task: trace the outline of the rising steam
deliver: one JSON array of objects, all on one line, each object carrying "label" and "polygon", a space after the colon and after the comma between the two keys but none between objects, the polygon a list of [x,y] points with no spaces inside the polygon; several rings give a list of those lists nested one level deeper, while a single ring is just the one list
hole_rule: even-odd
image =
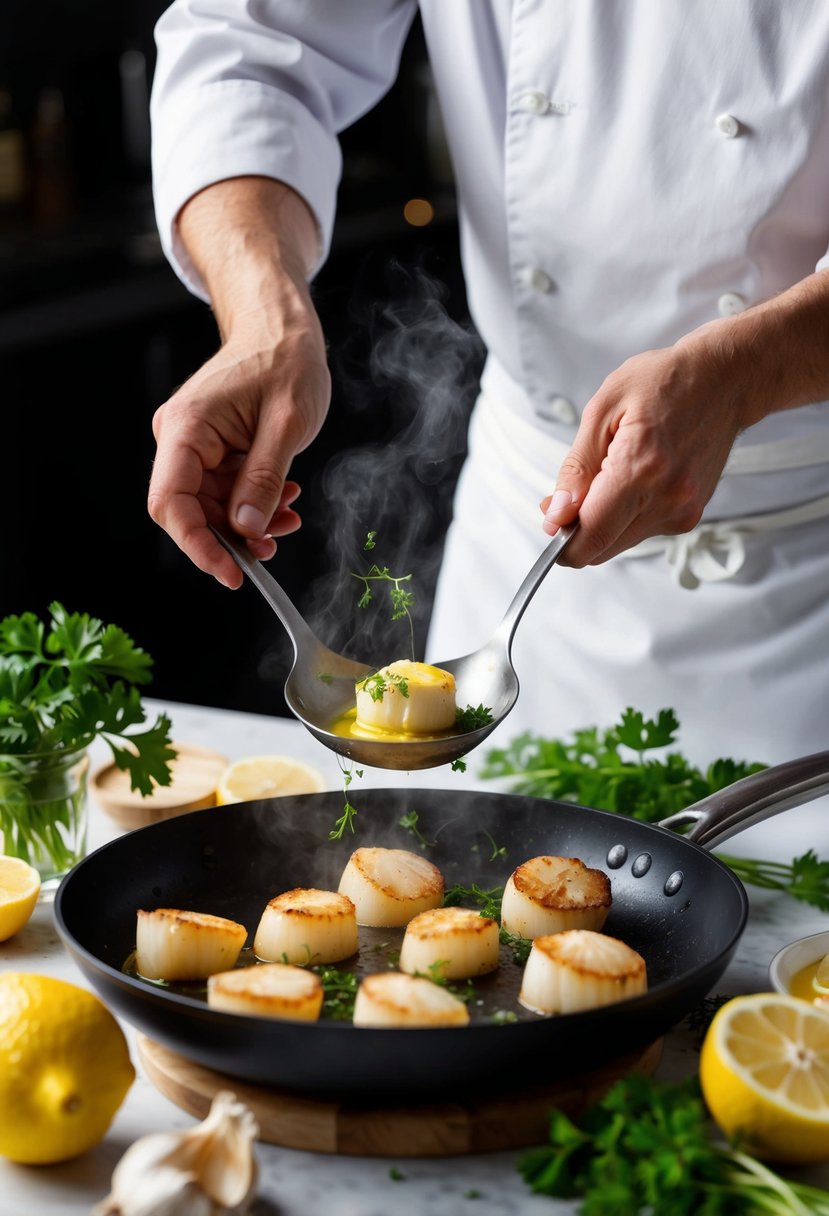
[{"label": "rising steam", "polygon": [[[351,571],[365,572],[375,562],[395,575],[411,573],[415,598],[414,619],[417,658],[421,658],[435,581],[457,476],[466,450],[467,425],[482,365],[483,347],[473,328],[455,321],[446,310],[447,289],[422,269],[409,270],[396,265],[390,267],[391,295],[383,304],[364,308],[354,322],[368,328],[370,356],[363,372],[335,367],[348,410],[366,409],[365,402],[384,396],[390,422],[382,440],[339,451],[325,466],[316,492],[322,495],[329,527],[326,543],[325,574],[316,580],[307,594],[305,611],[313,631],[331,647],[374,664],[407,657],[410,644],[407,622],[392,622],[386,588],[380,587],[369,609],[356,608],[360,588]],[[367,553],[362,547],[368,530],[377,531],[377,548]]]}]

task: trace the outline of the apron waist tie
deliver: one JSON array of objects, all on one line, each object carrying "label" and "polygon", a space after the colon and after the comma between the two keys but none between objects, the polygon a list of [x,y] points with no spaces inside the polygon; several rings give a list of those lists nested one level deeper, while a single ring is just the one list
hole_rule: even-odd
[{"label": "apron waist tie", "polygon": [[694,590],[700,583],[721,581],[737,575],[746,559],[745,536],[788,527],[829,516],[829,495],[792,508],[758,515],[700,524],[689,532],[673,536],[655,536],[644,541],[621,554],[622,558],[634,559],[663,553],[680,586]]}]

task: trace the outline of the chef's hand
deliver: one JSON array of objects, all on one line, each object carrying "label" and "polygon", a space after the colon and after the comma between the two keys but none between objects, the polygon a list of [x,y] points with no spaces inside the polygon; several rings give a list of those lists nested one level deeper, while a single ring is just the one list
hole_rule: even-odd
[{"label": "chef's hand", "polygon": [[198,567],[232,589],[242,585],[242,571],[207,527],[208,522],[246,537],[251,553],[262,561],[272,557],[276,548],[274,538],[296,531],[302,521],[292,506],[301,488],[287,477],[293,458],[311,442],[321,428],[329,404],[330,381],[322,332],[304,276],[316,248],[316,232],[305,204],[282,185],[260,179],[234,179],[209,188],[187,205],[179,223],[184,244],[207,283],[224,342],[218,352],[157,410],[152,424],[157,446],[148,496],[148,512]]},{"label": "chef's hand", "polygon": [[695,526],[714,491],[742,422],[738,396],[731,390],[714,353],[680,345],[632,357],[608,377],[586,407],[572,449],[561,464],[554,494],[542,500],[544,530],[551,534],[578,516],[581,526],[561,561],[575,567],[603,562],[648,537],[687,531]]},{"label": "chef's hand", "polygon": [[607,378],[586,407],[573,446],[561,466],[554,494],[542,500],[543,527],[550,535],[577,517],[581,526],[559,561],[574,567],[600,563],[652,536],[682,533],[695,527],[714,491],[737,435],[770,413],[829,399],[829,349],[825,343],[829,316],[829,271],[818,271],[771,299],[732,317],[710,322],[687,334],[675,346],[631,357]]}]

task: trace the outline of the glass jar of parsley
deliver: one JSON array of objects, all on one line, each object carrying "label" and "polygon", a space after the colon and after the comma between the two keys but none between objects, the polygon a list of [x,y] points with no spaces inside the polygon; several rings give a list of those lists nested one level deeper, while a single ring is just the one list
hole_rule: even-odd
[{"label": "glass jar of parsley", "polygon": [[87,782],[89,763],[86,746],[14,755],[0,754],[0,853],[22,859],[37,869],[41,877],[41,890],[44,895],[54,892],[63,876],[85,855],[88,817]]},{"label": "glass jar of parsley", "polygon": [[171,780],[170,762],[176,755],[170,741],[170,718],[161,713],[148,725],[139,686],[149,682],[152,660],[122,629],[86,614],[68,612],[59,601],[52,602],[46,623],[30,612],[0,619],[0,852],[26,860],[41,873],[42,895],[50,896],[62,877],[86,854],[88,748],[98,739],[110,746],[116,766],[129,772],[131,788],[145,795]]}]

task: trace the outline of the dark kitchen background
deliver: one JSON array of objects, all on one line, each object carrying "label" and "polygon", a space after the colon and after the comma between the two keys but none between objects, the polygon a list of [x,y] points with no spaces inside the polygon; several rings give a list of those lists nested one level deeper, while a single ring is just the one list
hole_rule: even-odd
[{"label": "dark kitchen background", "polygon": [[[0,352],[4,523],[0,572],[0,616],[29,610],[44,616],[52,599],[124,627],[156,660],[151,696],[273,714],[285,712],[281,689],[293,655],[283,629],[250,584],[233,594],[196,570],[146,514],[146,492],[154,450],[150,424],[154,411],[218,346],[211,310],[183,289],[161,254],[151,207],[148,99],[154,64],[153,25],[166,5],[159,0],[39,0],[3,0],[0,45]],[[334,387],[331,414],[317,442],[296,461],[292,474],[302,485],[303,530],[281,542],[271,570],[328,644],[363,658],[370,633],[391,628],[382,599],[360,613],[349,570],[366,571],[372,560],[414,578],[416,646],[421,648],[481,355],[469,321],[459,269],[451,176],[418,24],[405,46],[399,79],[377,108],[343,134],[344,168],[332,254],[313,286],[327,336]],[[379,532],[371,555],[361,549],[367,530]],[[387,658],[407,653],[401,635]]]}]

